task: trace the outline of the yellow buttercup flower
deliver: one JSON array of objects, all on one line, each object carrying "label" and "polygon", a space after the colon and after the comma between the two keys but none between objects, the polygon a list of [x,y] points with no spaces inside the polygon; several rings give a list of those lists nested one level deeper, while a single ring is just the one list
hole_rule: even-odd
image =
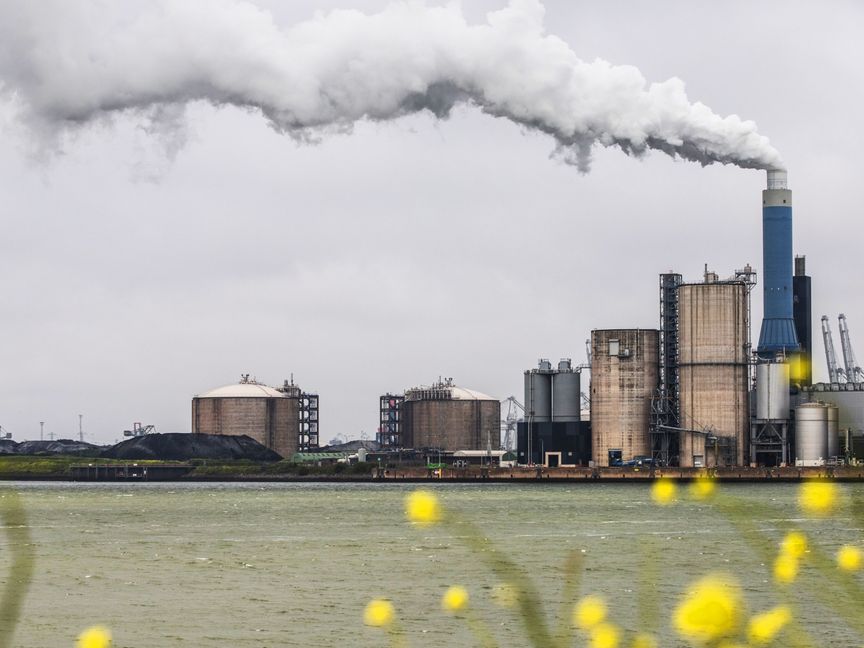
[{"label": "yellow buttercup flower", "polygon": [[445,593],[442,598],[442,608],[446,611],[453,612],[458,611],[467,606],[469,599],[468,591],[462,586],[455,585],[450,587]]},{"label": "yellow buttercup flower", "polygon": [[837,507],[839,498],[839,490],[836,484],[830,481],[809,481],[802,484],[799,491],[799,504],[805,513],[817,516],[824,516],[829,514]]},{"label": "yellow buttercup flower", "polygon": [[753,617],[750,621],[748,625],[747,635],[750,642],[757,645],[770,643],[792,618],[791,610],[786,606],[779,606],[768,611]]},{"label": "yellow buttercup flower", "polygon": [[726,637],[734,633],[740,625],[743,606],[743,598],[739,586],[733,581],[721,575],[709,575],[696,583],[693,589],[675,609],[673,620],[675,628],[680,635],[698,643],[706,643]]},{"label": "yellow buttercup flower", "polygon": [[781,544],[781,551],[783,554],[797,559],[802,557],[806,552],[808,548],[808,544],[806,536],[802,533],[796,531],[792,531],[785,536]]},{"label": "yellow buttercup flower", "polygon": [[573,615],[573,624],[578,627],[586,630],[594,627],[601,623],[606,619],[607,609],[605,601],[601,596],[591,595],[583,598],[574,606]]},{"label": "yellow buttercup flower", "polygon": [[112,635],[108,628],[101,626],[92,626],[80,634],[77,640],[76,648],[107,648],[111,646],[112,642]]},{"label": "yellow buttercup flower", "polygon": [[365,624],[374,627],[381,627],[389,625],[393,621],[395,614],[394,608],[391,602],[385,599],[376,599],[369,602],[364,611],[363,619]]},{"label": "yellow buttercup flower", "polygon": [[412,522],[416,523],[421,526],[430,526],[441,520],[442,515],[442,509],[438,497],[434,494],[425,490],[416,490],[405,497],[405,510],[407,518]]},{"label": "yellow buttercup flower", "polygon": [[654,501],[661,505],[667,505],[673,502],[676,495],[677,487],[673,480],[666,478],[660,478],[652,484],[651,494]]},{"label": "yellow buttercup flower", "polygon": [[690,483],[689,488],[690,495],[695,499],[700,500],[705,500],[710,498],[716,492],[716,480],[708,476],[704,475],[698,477]]},{"label": "yellow buttercup flower", "polygon": [[799,567],[799,562],[797,558],[789,554],[781,553],[775,560],[773,567],[773,571],[774,577],[777,582],[785,584],[791,583],[797,578]]},{"label": "yellow buttercup flower", "polygon": [[658,641],[651,635],[643,633],[639,633],[634,638],[632,644],[632,648],[658,648]]},{"label": "yellow buttercup flower", "polygon": [[600,623],[591,629],[589,645],[590,648],[618,648],[620,637],[620,630],[615,626],[608,623]]},{"label": "yellow buttercup flower", "polygon": [[844,571],[853,572],[861,569],[864,562],[864,557],[861,550],[856,547],[849,545],[844,545],[837,553],[837,563],[839,568]]}]

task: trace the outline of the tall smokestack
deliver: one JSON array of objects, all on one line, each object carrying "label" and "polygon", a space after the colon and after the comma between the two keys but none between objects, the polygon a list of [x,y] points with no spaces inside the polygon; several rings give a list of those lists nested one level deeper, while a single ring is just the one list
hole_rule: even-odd
[{"label": "tall smokestack", "polygon": [[763,191],[763,283],[764,313],[757,352],[766,357],[781,353],[796,352],[799,348],[793,316],[793,279],[792,224],[792,195],[787,186],[787,172],[783,170],[767,170],[767,189]]}]

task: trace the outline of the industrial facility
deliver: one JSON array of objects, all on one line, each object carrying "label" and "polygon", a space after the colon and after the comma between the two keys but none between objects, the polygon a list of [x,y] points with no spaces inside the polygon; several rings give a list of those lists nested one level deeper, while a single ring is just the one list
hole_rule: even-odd
[{"label": "industrial facility", "polygon": [[[838,316],[843,362],[836,359],[827,316],[821,319],[830,382],[813,384],[811,285],[804,256],[792,257],[792,196],[785,171],[770,170],[762,199],[763,257],[762,291],[763,315],[757,347],[752,348],[750,305],[758,274],[748,265],[724,278],[706,268],[701,281],[689,282],[673,271],[659,276],[659,329],[607,329],[591,331],[589,363],[575,371],[567,362],[554,371],[547,360],[525,374],[525,415],[518,425],[517,455],[520,463],[548,466],[617,466],[640,465],[700,468],[743,466],[815,466],[838,464],[861,458],[864,429],[864,370],[856,363],[845,315]],[[587,383],[590,403],[590,421],[579,420],[578,399]],[[554,424],[574,426],[569,432],[551,431]],[[590,378],[586,381],[580,370],[590,368]]]},{"label": "industrial facility", "polygon": [[477,391],[456,386],[451,378],[437,382],[430,386],[421,386],[406,390],[403,394],[386,394],[380,397],[380,422],[377,440],[383,449],[433,449],[446,451],[498,449],[500,442],[500,401]]},{"label": "industrial facility", "polygon": [[319,429],[319,395],[304,392],[292,381],[285,381],[281,387],[274,388],[258,382],[245,373],[239,383],[218,388],[193,397],[192,404],[192,432],[216,435],[246,435],[285,458],[290,458],[296,453],[318,447]]}]

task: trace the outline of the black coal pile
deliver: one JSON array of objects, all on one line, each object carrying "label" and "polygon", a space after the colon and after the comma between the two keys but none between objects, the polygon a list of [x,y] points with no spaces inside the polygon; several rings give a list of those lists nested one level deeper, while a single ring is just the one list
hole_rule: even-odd
[{"label": "black coal pile", "polygon": [[280,455],[247,436],[213,435],[190,433],[157,433],[131,438],[103,451],[100,456],[104,458],[127,460],[142,460],[147,459],[184,461],[194,459],[275,461],[282,459]]},{"label": "black coal pile", "polygon": [[7,439],[0,439],[0,455],[17,454],[17,448],[19,444],[17,442]]},{"label": "black coal pile", "polygon": [[65,439],[57,439],[59,440],[39,441],[35,440],[31,441],[25,441],[16,444],[15,450],[14,454],[23,455],[72,455],[97,457],[104,447],[80,441]]}]

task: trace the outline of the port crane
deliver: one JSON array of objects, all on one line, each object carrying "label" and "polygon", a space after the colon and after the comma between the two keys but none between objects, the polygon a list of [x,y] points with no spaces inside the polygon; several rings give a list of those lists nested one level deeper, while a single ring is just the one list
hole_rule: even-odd
[{"label": "port crane", "polygon": [[860,383],[864,382],[864,371],[858,364],[853,351],[849,334],[848,326],[845,314],[841,313],[838,317],[838,322],[843,356],[847,381],[851,383]]},{"label": "port crane", "polygon": [[843,383],[847,382],[845,369],[838,366],[828,317],[824,314],[821,318],[821,324],[823,340],[824,345],[829,376],[829,382],[834,383]]},{"label": "port crane", "polygon": [[501,422],[501,426],[503,434],[503,449],[507,451],[515,450],[516,442],[517,425],[519,418],[520,409],[524,417],[525,408],[513,395],[501,401],[508,403],[506,416]]},{"label": "port crane", "polygon": [[145,425],[139,422],[134,422],[132,430],[125,430],[123,434],[127,437],[138,437],[147,435],[155,432],[155,426],[151,424]]}]

